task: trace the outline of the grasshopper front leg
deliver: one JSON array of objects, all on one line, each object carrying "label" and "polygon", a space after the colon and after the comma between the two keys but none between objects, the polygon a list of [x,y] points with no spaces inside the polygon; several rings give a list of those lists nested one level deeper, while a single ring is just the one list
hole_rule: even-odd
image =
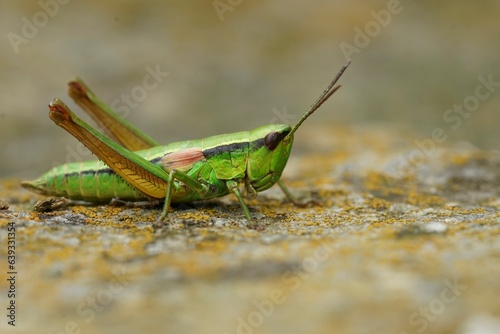
[{"label": "grasshopper front leg", "polygon": [[305,207],[309,204],[320,205],[320,204],[317,200],[312,200],[304,202],[299,202],[286,186],[284,184],[280,179],[277,183],[280,188],[283,192],[289,201],[293,203],[296,206],[301,208]]},{"label": "grasshopper front leg", "polygon": [[230,191],[235,194],[240,203],[241,206],[244,212],[248,222],[248,226],[253,229],[259,229],[257,230],[263,229],[261,225],[253,221],[249,210],[243,199],[243,198],[239,189],[239,184],[234,180],[229,180],[225,182],[227,186]]}]

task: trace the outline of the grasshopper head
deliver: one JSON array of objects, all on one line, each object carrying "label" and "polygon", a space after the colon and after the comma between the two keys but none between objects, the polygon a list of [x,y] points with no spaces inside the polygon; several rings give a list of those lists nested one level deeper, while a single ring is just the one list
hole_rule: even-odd
[{"label": "grasshopper head", "polygon": [[271,124],[254,129],[250,133],[249,153],[247,165],[247,177],[254,190],[258,192],[268,189],[279,180],[288,160],[291,151],[293,140],[293,134],[289,135],[292,129],[289,125],[281,124]]},{"label": "grasshopper head", "polygon": [[249,154],[247,164],[247,176],[251,190],[258,192],[268,189],[279,180],[288,160],[292,146],[294,134],[306,119],[316,111],[331,95],[337,91],[341,86],[334,86],[350,63],[350,61],[342,67],[333,80],[315,102],[311,106],[293,128],[288,125],[278,124],[267,125],[256,129],[250,132]]}]

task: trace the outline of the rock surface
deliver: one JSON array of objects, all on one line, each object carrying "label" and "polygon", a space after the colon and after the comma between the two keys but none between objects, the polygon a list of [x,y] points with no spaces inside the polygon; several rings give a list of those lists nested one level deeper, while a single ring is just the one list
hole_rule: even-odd
[{"label": "rock surface", "polygon": [[[500,154],[479,150],[466,143],[436,145],[425,151],[403,136],[382,128],[323,128],[300,132],[300,139],[315,144],[310,154],[292,156],[283,178],[296,195],[321,201],[320,205],[298,208],[287,202],[278,187],[273,188],[248,201],[253,215],[266,228],[262,231],[249,230],[236,198],[230,197],[174,208],[169,225],[161,228],[153,226],[160,209],[74,205],[54,212],[37,213],[30,210],[40,197],[22,190],[18,180],[4,180],[0,186],[0,199],[5,202],[0,211],[0,259],[0,300],[5,314],[8,286],[6,281],[7,227],[12,221],[15,225],[17,288],[17,333],[134,333],[147,331],[159,333],[500,333],[500,220],[499,216]],[[2,316],[1,333],[12,329]]]}]

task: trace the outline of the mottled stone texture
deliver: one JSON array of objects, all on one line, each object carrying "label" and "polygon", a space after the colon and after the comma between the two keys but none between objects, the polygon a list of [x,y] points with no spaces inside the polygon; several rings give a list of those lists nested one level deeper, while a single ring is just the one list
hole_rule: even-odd
[{"label": "mottled stone texture", "polygon": [[21,190],[15,180],[4,180],[0,189],[0,198],[10,204],[8,209],[0,211],[2,267],[0,285],[0,301],[6,301],[5,256],[6,224],[14,221],[16,228],[18,284],[18,333],[29,333],[42,329],[44,333],[57,333],[73,329],[88,333],[183,332],[224,333],[494,333],[499,328],[500,256],[500,226],[498,192],[500,181],[500,157],[495,153],[480,151],[464,143],[439,146],[429,155],[405,165],[402,159],[417,150],[413,142],[382,128],[319,128],[302,133],[312,140],[319,132],[323,133],[310,155],[294,155],[283,178],[300,198],[312,198],[322,203],[308,208],[296,208],[285,200],[277,187],[263,193],[249,203],[253,214],[265,227],[264,231],[248,230],[237,200],[231,197],[175,208],[168,226],[156,229],[153,224],[160,209],[75,205],[56,212],[36,213],[29,210],[39,197]]}]

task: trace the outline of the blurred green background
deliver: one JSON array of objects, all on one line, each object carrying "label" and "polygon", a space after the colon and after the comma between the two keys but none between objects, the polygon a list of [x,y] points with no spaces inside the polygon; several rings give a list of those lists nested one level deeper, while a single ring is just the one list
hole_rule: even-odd
[{"label": "blurred green background", "polygon": [[127,118],[162,143],[248,129],[272,122],[293,123],[316,98],[346,60],[346,46],[350,48],[353,63],[341,81],[343,88],[304,126],[310,128],[296,137],[296,149],[299,153],[315,145],[307,141],[307,132],[319,124],[381,127],[407,134],[416,140],[429,138],[434,128],[441,127],[448,137],[444,145],[458,141],[466,141],[482,149],[497,150],[499,145],[500,86],[475,107],[468,118],[446,122],[443,117],[449,109],[475,94],[479,76],[500,81],[499,53],[500,47],[500,1],[486,0],[479,4],[469,1],[343,1],[321,0],[293,2],[283,0],[267,1],[84,1],[43,0],[39,1],[2,1],[0,5],[0,177],[32,178],[60,162],[94,158],[79,146],[77,141],[53,124],[47,116],[47,105],[55,96],[70,101],[66,94],[66,81],[78,75],[106,102],[118,101],[122,95],[140,91],[149,68],[158,68],[169,75],[130,109]]}]

